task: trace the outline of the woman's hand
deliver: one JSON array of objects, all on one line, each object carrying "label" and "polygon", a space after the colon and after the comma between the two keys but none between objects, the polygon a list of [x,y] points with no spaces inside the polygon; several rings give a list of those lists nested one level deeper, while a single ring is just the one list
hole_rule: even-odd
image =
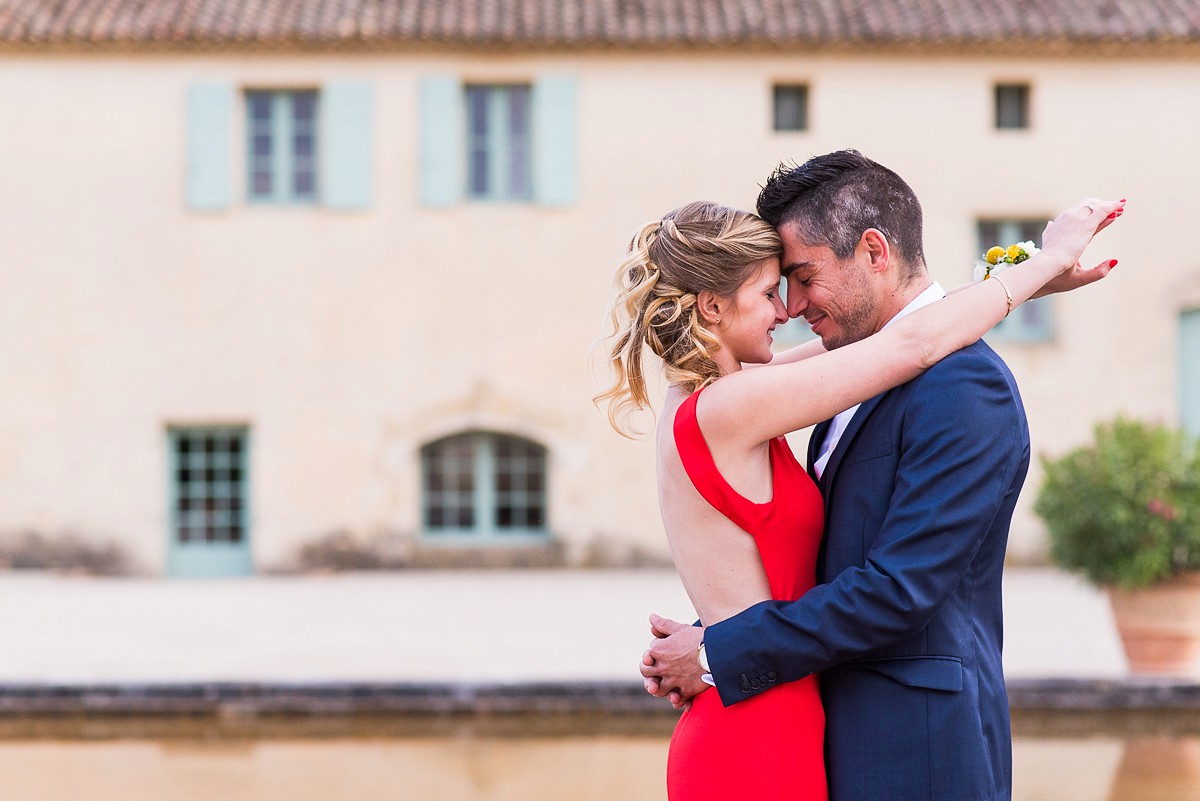
[{"label": "woman's hand", "polygon": [[1079,258],[1093,237],[1121,216],[1124,210],[1125,200],[1111,201],[1092,198],[1087,198],[1070,207],[1047,225],[1042,238],[1042,250],[1062,259],[1064,274],[1071,273],[1077,277],[1086,271],[1079,266]]},{"label": "woman's hand", "polygon": [[1105,277],[1117,263],[1117,259],[1108,259],[1091,268],[1083,268],[1081,264],[1077,262],[1073,267],[1061,273],[1032,295],[1030,299],[1071,291],[1098,281]]},{"label": "woman's hand", "polygon": [[1095,234],[1114,222],[1124,213],[1125,199],[1111,201],[1089,198],[1079,202],[1048,223],[1042,237],[1043,250],[1050,250],[1063,258],[1065,263],[1070,265],[1035,293],[1033,298],[1070,291],[1088,285],[1104,278],[1118,262],[1114,259],[1107,259],[1090,269],[1082,267],[1078,259]]}]

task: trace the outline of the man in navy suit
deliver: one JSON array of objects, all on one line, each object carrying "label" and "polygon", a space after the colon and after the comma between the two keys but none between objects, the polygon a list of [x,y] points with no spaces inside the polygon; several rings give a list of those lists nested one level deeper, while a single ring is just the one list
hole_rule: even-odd
[{"label": "man in navy suit", "polygon": [[[1009,710],[1001,664],[1002,622],[1001,577],[1010,521],[1028,467],[1030,448],[1026,419],[1013,377],[1001,359],[981,341],[948,357],[914,380],[848,410],[814,429],[808,464],[825,497],[826,523],[817,587],[795,602],[762,602],[705,630],[654,617],[658,635],[641,667],[649,691],[679,702],[706,688],[700,677],[706,668],[724,704],[730,705],[818,671],[826,715],[826,760],[832,801],[1008,801],[1011,797],[1011,743]],[[757,211],[781,232],[789,316],[803,315],[829,350],[868,337],[896,319],[944,295],[925,270],[920,204],[909,186],[895,173],[853,151],[839,151],[776,171],[761,192]],[[883,260],[864,257],[857,245],[869,228],[884,235],[891,251]]]}]

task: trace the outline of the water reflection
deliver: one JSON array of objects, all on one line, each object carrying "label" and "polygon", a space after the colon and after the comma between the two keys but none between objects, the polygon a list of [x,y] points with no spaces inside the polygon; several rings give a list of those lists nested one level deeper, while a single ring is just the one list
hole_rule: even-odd
[{"label": "water reflection", "polygon": [[[562,716],[529,716],[393,718],[335,717],[172,718],[156,717],[4,720],[0,725],[0,785],[5,799],[51,801],[390,801],[417,799],[424,801],[615,801],[662,801],[666,743],[673,720],[664,715]],[[1018,715],[1014,720],[1014,801],[1195,801],[1200,798],[1200,725],[1188,715],[1153,714],[1079,717],[1050,712],[1040,716]]]},{"label": "water reflection", "polygon": [[1147,798],[1156,801],[1196,801],[1200,796],[1200,739],[1190,738],[1182,740],[1159,736],[1133,738],[1126,742],[1109,801],[1140,801]]}]

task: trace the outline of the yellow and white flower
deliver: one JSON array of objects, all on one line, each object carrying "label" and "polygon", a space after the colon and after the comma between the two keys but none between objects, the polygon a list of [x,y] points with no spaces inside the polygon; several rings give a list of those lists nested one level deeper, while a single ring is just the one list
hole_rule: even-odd
[{"label": "yellow and white flower", "polygon": [[977,283],[999,274],[1030,258],[1040,251],[1031,241],[1023,241],[1006,247],[1000,246],[991,247],[983,255],[982,259],[975,262],[974,279]]}]

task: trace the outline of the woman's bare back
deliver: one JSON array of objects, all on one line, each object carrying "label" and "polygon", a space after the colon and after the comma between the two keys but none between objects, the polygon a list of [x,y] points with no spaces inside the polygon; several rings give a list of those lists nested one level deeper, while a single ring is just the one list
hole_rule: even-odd
[{"label": "woman's bare back", "polygon": [[[766,575],[754,538],[706,501],[696,489],[681,462],[674,435],[675,414],[688,395],[681,390],[671,388],[658,424],[656,448],[660,508],[673,560],[694,608],[705,626],[727,618],[756,603],[771,598]],[[732,464],[729,469],[739,473],[760,473],[756,476],[739,475],[741,484],[730,481],[742,494],[759,501],[771,500],[771,474],[768,450],[764,447],[744,460],[751,463],[756,455],[761,462],[760,470],[739,471]],[[713,450],[713,455],[719,468],[726,467],[721,463],[743,461]]]}]

